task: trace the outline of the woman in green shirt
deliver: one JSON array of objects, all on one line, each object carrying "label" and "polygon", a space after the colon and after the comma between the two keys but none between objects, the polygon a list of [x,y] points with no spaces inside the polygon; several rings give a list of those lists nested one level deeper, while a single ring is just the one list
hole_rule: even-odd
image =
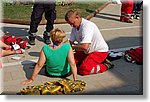
[{"label": "woman in green shirt", "polygon": [[63,39],[66,35],[63,30],[56,29],[52,31],[51,30],[50,35],[51,39],[53,43],[53,45],[44,45],[40,53],[40,55],[37,63],[35,67],[32,75],[30,79],[27,80],[22,82],[22,84],[28,84],[34,81],[35,78],[41,69],[44,65],[45,63],[46,65],[46,73],[50,76],[61,77],[65,77],[71,72],[72,72],[74,81],[76,80],[77,72],[77,68],[75,63],[73,51],[69,43],[65,43],[64,44]]}]

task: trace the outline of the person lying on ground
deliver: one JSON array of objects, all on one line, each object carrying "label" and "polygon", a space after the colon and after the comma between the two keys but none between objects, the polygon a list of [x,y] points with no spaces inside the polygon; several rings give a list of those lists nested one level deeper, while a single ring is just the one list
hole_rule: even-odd
[{"label": "person lying on ground", "polygon": [[12,47],[6,44],[0,40],[0,56],[3,56],[1,57],[10,55],[15,54],[23,54],[24,52],[24,50],[23,49],[13,50],[10,48]]}]

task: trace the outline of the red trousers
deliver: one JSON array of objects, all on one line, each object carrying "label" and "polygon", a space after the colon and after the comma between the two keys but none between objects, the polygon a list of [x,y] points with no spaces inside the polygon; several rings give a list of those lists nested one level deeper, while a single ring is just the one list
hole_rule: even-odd
[{"label": "red trousers", "polygon": [[128,20],[132,12],[134,4],[134,0],[121,0],[122,4],[121,9],[121,18],[120,19]]},{"label": "red trousers", "polygon": [[106,66],[103,64],[102,63],[106,58],[108,54],[108,52],[95,52],[88,54],[86,54],[82,51],[77,51],[74,56],[75,56],[75,62],[76,60],[78,74],[83,75],[87,75],[92,74],[101,73],[107,70]]}]

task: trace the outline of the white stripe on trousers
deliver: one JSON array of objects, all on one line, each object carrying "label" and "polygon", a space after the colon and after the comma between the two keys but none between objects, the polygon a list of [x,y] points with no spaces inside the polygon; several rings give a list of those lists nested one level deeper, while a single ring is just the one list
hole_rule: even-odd
[{"label": "white stripe on trousers", "polygon": [[[99,72],[100,70],[100,65],[95,66],[97,67],[93,67],[90,73],[91,74],[95,74]],[[94,73],[94,70],[96,70],[96,73]]]}]

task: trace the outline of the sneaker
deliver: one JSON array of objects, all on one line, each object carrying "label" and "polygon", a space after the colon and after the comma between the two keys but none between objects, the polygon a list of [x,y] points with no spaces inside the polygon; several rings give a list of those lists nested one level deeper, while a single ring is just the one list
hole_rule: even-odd
[{"label": "sneaker", "polygon": [[130,19],[134,19],[135,13],[133,12],[130,17]]},{"label": "sneaker", "polygon": [[136,17],[137,20],[141,19],[139,18],[141,17]]},{"label": "sneaker", "polygon": [[110,61],[107,59],[104,61],[104,64],[107,68],[107,70],[113,68],[114,66],[114,64]]},{"label": "sneaker", "polygon": [[120,18],[120,21],[123,22],[129,23],[133,23],[134,22],[130,19],[128,19]]},{"label": "sneaker", "polygon": [[18,54],[22,54],[26,51],[22,49],[18,49],[20,50],[15,50],[15,53]]},{"label": "sneaker", "polygon": [[110,51],[109,54],[110,57],[119,57],[117,56],[122,57],[123,56],[123,52],[118,52]]},{"label": "sneaker", "polygon": [[27,42],[31,45],[35,45],[35,38],[29,36],[29,41]]},{"label": "sneaker", "polygon": [[123,56],[123,52],[118,52],[110,51],[107,57],[107,59],[111,61],[119,59]]},{"label": "sneaker", "polygon": [[134,19],[134,16],[131,16],[131,19]]},{"label": "sneaker", "polygon": [[134,22],[130,19],[128,20],[124,20],[124,22],[131,23],[132,23]]},{"label": "sneaker", "polygon": [[136,15],[136,19],[139,20],[140,18],[140,16],[138,15]]},{"label": "sneaker", "polygon": [[47,44],[51,44],[50,38],[50,34],[48,32],[44,31],[43,36],[44,42]]},{"label": "sneaker", "polygon": [[35,42],[36,34],[32,34],[29,30],[28,35],[29,33],[29,39],[28,43],[31,45],[35,45]]},{"label": "sneaker", "polygon": [[131,14],[130,20],[131,18],[131,20],[135,18],[135,14]]}]

